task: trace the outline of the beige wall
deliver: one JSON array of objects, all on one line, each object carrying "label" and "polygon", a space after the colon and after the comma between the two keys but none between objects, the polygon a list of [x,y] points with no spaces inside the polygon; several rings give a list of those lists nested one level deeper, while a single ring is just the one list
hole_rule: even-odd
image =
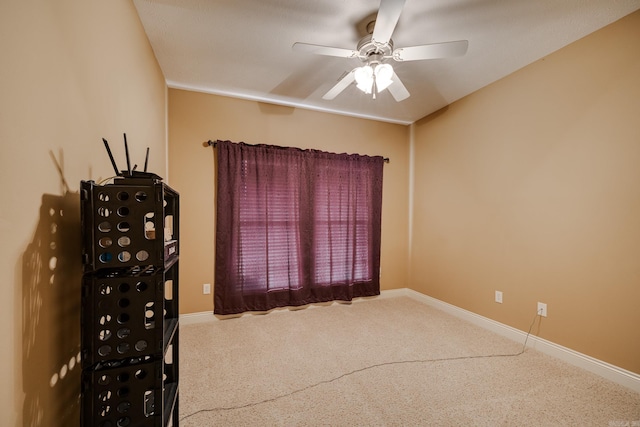
[{"label": "beige wall", "polygon": [[[3,55],[0,70],[0,180],[3,197],[0,205],[1,257],[0,335],[3,341],[0,347],[0,410],[3,426],[71,426],[79,424],[78,398],[80,387],[80,369],[76,358],[79,352],[80,292],[80,236],[78,187],[80,180],[105,178],[114,174],[101,142],[102,136],[110,140],[120,167],[125,167],[122,133],[127,133],[133,160],[142,166],[146,146],[151,148],[149,168],[163,176],[166,172],[166,85],[132,3],[128,0],[93,1],[75,0],[10,0],[0,2],[0,51]],[[68,189],[63,185],[53,157],[60,163]]]},{"label": "beige wall", "polygon": [[[534,332],[543,338],[640,374],[640,135],[640,12],[635,13],[485,88],[415,124],[414,222],[410,277],[411,288],[525,331],[535,315],[537,301],[548,303],[548,316]],[[504,304],[494,303],[494,290],[504,291]]]},{"label": "beige wall", "polygon": [[384,168],[382,227],[381,284],[383,289],[407,287],[408,255],[407,229],[409,162],[408,127],[306,110],[174,89],[169,89],[169,150],[171,185],[179,191],[181,196],[181,238],[180,297],[181,314],[213,310],[213,295],[202,295],[202,283],[213,283],[214,259],[214,193],[215,183],[214,150],[201,144],[209,139],[225,139],[256,144],[261,143],[319,149],[332,152],[347,152],[390,157],[390,162]]}]

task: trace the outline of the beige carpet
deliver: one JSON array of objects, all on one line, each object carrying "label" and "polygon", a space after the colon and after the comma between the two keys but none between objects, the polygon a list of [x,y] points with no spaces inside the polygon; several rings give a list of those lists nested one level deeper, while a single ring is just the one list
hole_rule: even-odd
[{"label": "beige carpet", "polygon": [[517,356],[493,356],[520,353],[524,343],[516,343],[407,297],[362,300],[349,305],[341,304],[291,311],[287,310],[220,321],[180,326],[180,423],[181,427],[224,426],[515,426],[640,426],[640,394],[531,349]]}]

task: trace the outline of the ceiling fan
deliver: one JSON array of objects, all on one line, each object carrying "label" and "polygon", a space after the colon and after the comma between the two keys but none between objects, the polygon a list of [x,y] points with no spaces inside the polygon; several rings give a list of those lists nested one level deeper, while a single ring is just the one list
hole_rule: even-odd
[{"label": "ceiling fan", "polygon": [[358,89],[376,98],[376,94],[387,89],[398,103],[411,95],[388,62],[390,60],[399,62],[452,57],[465,55],[468,47],[468,41],[464,40],[421,45],[402,48],[395,48],[391,37],[395,29],[406,0],[381,0],[376,19],[367,26],[369,34],[359,41],[355,50],[296,42],[293,46],[293,50],[315,54],[338,57],[360,59],[365,65],[353,69],[343,77],[322,98],[326,100],[332,100],[355,81]]}]

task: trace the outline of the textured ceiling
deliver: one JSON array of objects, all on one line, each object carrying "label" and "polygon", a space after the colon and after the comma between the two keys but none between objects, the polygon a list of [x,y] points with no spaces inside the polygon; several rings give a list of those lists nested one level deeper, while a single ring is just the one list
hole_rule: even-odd
[{"label": "textured ceiling", "polygon": [[375,100],[352,85],[330,102],[321,98],[346,72],[362,64],[360,60],[315,55],[291,50],[294,42],[302,42],[356,50],[357,41],[366,34],[366,25],[375,18],[380,1],[374,0],[133,0],[169,86],[332,112],[404,124],[411,123],[495,81],[640,8],[640,0],[407,0],[392,38],[396,48],[457,40],[469,40],[469,49],[464,57],[393,63],[396,72],[412,95],[407,99],[398,103],[384,90]]}]

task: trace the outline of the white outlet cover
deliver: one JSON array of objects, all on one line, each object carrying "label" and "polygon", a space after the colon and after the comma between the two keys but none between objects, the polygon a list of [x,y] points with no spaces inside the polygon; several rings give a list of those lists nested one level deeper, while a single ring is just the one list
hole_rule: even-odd
[{"label": "white outlet cover", "polygon": [[539,315],[543,317],[547,317],[547,304],[545,303],[538,302],[537,307],[537,312]]},{"label": "white outlet cover", "polygon": [[503,301],[503,293],[500,291],[495,291],[495,302],[500,303],[504,302]]}]

